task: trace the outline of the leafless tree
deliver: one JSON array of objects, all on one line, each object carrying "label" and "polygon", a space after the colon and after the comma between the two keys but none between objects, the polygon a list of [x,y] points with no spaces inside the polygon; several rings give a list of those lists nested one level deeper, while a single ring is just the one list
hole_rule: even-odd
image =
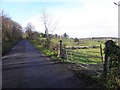
[{"label": "leafless tree", "polygon": [[58,22],[56,22],[54,17],[49,14],[45,9],[44,11],[43,9],[41,18],[45,29],[46,43],[46,47],[49,48],[50,46],[52,35],[51,37],[52,34],[56,29]]},{"label": "leafless tree", "polygon": [[25,32],[27,36],[27,38],[32,40],[33,39],[33,35],[34,27],[31,23],[28,23],[25,29],[26,29],[26,32]]}]

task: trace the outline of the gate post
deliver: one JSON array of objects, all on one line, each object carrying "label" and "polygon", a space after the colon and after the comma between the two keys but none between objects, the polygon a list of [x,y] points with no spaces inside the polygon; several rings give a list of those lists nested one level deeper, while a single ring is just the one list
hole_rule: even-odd
[{"label": "gate post", "polygon": [[62,58],[62,40],[60,40],[60,58]]},{"label": "gate post", "polygon": [[102,45],[100,43],[100,51],[102,63],[103,63],[103,58],[102,49]]}]

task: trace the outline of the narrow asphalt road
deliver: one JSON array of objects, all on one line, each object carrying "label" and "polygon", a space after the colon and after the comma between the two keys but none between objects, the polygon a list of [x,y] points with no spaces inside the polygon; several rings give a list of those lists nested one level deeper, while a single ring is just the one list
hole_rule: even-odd
[{"label": "narrow asphalt road", "polygon": [[34,48],[28,41],[24,40],[20,42],[15,46],[14,46],[8,54],[2,57],[2,88],[78,88],[91,87],[91,85],[87,85],[85,81],[84,80],[79,78],[71,71],[67,68],[71,65],[67,64],[59,63],[54,60],[50,60],[49,57],[45,56]]}]

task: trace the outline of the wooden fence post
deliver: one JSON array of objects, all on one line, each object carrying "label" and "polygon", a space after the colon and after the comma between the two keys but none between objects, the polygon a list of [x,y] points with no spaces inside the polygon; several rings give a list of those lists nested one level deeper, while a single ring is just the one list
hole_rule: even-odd
[{"label": "wooden fence post", "polygon": [[103,70],[104,72],[103,73],[105,79],[107,75],[107,56],[105,54],[105,58]]},{"label": "wooden fence post", "polygon": [[100,43],[100,53],[102,62],[103,64],[103,58],[102,49],[102,45]]},{"label": "wooden fence post", "polygon": [[60,40],[60,58],[62,58],[62,40]]},{"label": "wooden fence post", "polygon": [[86,60],[88,61],[87,54],[87,47],[86,49],[86,54],[85,52],[86,56]]}]

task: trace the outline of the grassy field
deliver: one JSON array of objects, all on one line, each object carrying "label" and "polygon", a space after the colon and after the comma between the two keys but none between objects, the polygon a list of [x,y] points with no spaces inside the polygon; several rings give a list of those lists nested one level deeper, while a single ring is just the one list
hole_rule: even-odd
[{"label": "grassy field", "polygon": [[67,46],[99,46],[101,43],[104,48],[104,44],[106,40],[101,40],[87,39],[80,39],[78,44],[78,42],[74,42],[74,39],[70,38],[52,38],[52,42],[55,43],[59,43],[60,40],[62,40],[63,44],[65,44]]}]

